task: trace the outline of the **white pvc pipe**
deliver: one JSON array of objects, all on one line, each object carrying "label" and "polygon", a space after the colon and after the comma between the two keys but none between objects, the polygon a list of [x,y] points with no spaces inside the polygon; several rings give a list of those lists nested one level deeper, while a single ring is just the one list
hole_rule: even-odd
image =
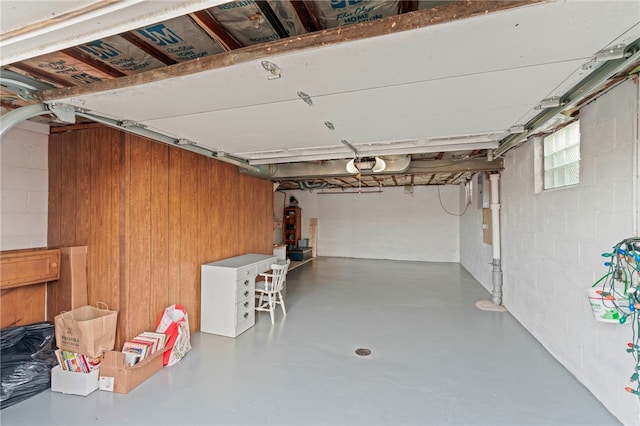
[{"label": "white pvc pipe", "polygon": [[499,173],[490,174],[491,197],[490,202],[492,225],[492,237],[493,259],[492,281],[493,285],[492,294],[492,303],[498,305],[502,305],[502,281],[501,258],[500,229],[500,208],[499,181],[500,177]]},{"label": "white pvc pipe", "polygon": [[632,191],[632,219],[633,217],[632,231],[634,236],[640,236],[640,198],[639,194],[640,190],[640,115],[639,111],[640,99],[640,84],[636,81],[634,83],[636,87],[636,93],[637,97],[634,103],[634,117],[636,117],[636,121],[634,127],[634,133],[632,149],[633,155],[632,154],[633,160],[632,168],[633,172]]},{"label": "white pvc pipe", "polygon": [[490,203],[492,222],[492,234],[493,256],[494,259],[501,259],[500,232],[500,210],[501,206],[500,204],[499,185],[500,173],[495,173],[490,175],[490,180],[491,194]]}]

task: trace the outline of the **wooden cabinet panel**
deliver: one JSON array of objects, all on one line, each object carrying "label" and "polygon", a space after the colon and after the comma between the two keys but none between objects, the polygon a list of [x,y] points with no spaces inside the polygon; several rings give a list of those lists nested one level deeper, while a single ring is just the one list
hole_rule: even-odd
[{"label": "wooden cabinet panel", "polygon": [[59,249],[30,249],[26,250],[9,251],[0,253],[0,288],[4,289],[56,280],[59,278],[59,273],[60,253]]}]

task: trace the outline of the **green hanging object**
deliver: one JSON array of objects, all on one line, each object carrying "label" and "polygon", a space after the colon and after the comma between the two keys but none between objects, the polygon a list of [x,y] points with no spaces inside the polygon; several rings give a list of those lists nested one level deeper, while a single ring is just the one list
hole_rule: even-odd
[{"label": "green hanging object", "polygon": [[602,253],[601,256],[604,257],[611,257],[614,255],[611,253]]}]

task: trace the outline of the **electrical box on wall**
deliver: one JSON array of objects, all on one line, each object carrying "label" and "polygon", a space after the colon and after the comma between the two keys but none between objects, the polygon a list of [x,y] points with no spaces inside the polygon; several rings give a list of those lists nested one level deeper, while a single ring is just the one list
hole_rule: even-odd
[{"label": "electrical box on wall", "polygon": [[477,175],[478,183],[478,208],[490,208],[490,189],[489,180],[487,174],[482,172]]}]

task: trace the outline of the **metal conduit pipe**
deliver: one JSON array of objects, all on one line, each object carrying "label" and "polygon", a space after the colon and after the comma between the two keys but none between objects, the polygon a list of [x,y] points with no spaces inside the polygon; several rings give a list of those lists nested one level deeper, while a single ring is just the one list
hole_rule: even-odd
[{"label": "metal conduit pipe", "polygon": [[298,182],[299,186],[299,190],[308,190],[310,191],[316,189],[322,189],[330,185],[326,182],[311,183],[306,181],[300,181]]},{"label": "metal conduit pipe", "polygon": [[490,205],[491,213],[493,261],[492,278],[493,289],[492,290],[492,303],[498,305],[502,305],[502,280],[501,257],[500,232],[500,207],[499,185],[500,173],[490,174],[490,182],[491,194]]}]

